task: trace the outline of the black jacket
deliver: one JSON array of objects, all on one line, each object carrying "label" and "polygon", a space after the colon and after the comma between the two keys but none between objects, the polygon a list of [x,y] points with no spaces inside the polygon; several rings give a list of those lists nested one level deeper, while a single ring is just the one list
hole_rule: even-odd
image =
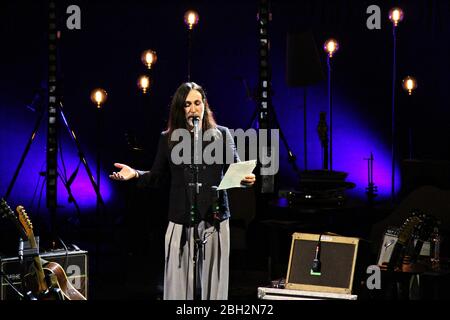
[{"label": "black jacket", "polygon": [[[151,171],[146,172],[141,174],[138,180],[138,186],[145,187],[157,187],[170,178],[170,199],[168,217],[169,221],[179,224],[190,225],[190,212],[193,197],[191,193],[195,190],[188,185],[193,181],[194,176],[191,165],[185,164],[176,165],[171,160],[171,153],[172,149],[169,145],[168,133],[163,132],[160,137],[156,156]],[[234,141],[228,128],[220,126],[216,126],[220,133],[219,140],[223,141],[223,159],[222,164],[199,164],[199,181],[202,185],[198,197],[198,219],[213,222],[214,219],[224,220],[230,217],[228,198],[226,191],[220,191],[218,199],[212,187],[219,185],[228,166],[225,162],[227,152],[232,156],[233,162],[239,162],[240,160],[235,147]],[[212,215],[212,205],[216,200],[219,205],[219,216],[214,218]],[[202,151],[207,145],[211,142],[203,142]]]}]

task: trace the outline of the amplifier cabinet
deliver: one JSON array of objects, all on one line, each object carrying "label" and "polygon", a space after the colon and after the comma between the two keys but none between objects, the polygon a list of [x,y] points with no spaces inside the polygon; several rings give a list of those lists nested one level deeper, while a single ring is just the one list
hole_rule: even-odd
[{"label": "amplifier cabinet", "polygon": [[[383,241],[378,254],[377,264],[381,266],[384,264],[389,263],[392,253],[394,247],[398,240],[399,228],[390,228],[385,231],[383,238]],[[429,257],[431,248],[429,239],[423,243],[420,253],[420,256]],[[414,247],[417,242],[417,235],[414,238]]]},{"label": "amplifier cabinet", "polygon": [[[361,239],[330,235],[324,235],[300,233],[294,233],[292,237],[292,243],[288,269],[286,280],[286,289],[293,290],[298,290],[335,293],[351,295],[354,283],[356,262],[360,240]],[[316,247],[320,239],[321,245],[320,259],[321,263],[321,270],[320,274],[311,274],[312,263],[315,258]]]},{"label": "amplifier cabinet", "polygon": [[[64,270],[70,283],[84,296],[88,299],[88,255],[87,251],[79,250],[70,250],[66,252],[65,250],[57,250],[53,251],[47,252],[40,254],[41,258],[50,262],[57,262]],[[0,267],[3,274],[7,276],[17,289],[21,290],[21,278],[23,273],[27,273],[31,265],[31,261],[20,263],[19,258],[17,257],[0,257]],[[1,276],[0,296],[0,300],[19,300],[18,296],[10,286],[3,276]]]}]

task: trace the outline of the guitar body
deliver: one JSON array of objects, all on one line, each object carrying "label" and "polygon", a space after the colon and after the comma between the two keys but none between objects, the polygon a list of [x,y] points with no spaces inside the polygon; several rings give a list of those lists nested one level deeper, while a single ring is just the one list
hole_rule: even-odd
[{"label": "guitar body", "polygon": [[[435,222],[433,218],[425,214],[416,214],[414,211],[406,220],[401,229],[398,236],[398,239],[394,247],[389,261],[387,265],[387,270],[391,271],[414,272],[424,271],[424,267],[416,263],[424,241],[430,236],[433,225],[434,226]],[[418,234],[420,236],[415,247],[414,243],[414,235]]]},{"label": "guitar body", "polygon": [[55,274],[57,282],[63,294],[65,299],[70,300],[87,300],[70,282],[67,277],[63,268],[58,264],[54,262],[49,262],[43,266],[46,275],[51,274]]},{"label": "guitar body", "polygon": [[39,289],[39,286],[36,280],[36,272],[31,272],[24,276],[23,284],[26,289],[32,292],[37,300],[86,300],[86,298],[70,283],[64,270],[58,263],[52,262],[46,262],[42,267],[44,274],[45,280],[48,289],[43,291]]},{"label": "guitar body", "polygon": [[26,290],[26,292],[31,292],[31,295],[28,294],[29,298],[31,297],[33,301],[34,300],[66,300],[56,281],[55,283],[56,277],[49,277],[48,279],[53,282],[53,285],[50,285],[43,291],[39,289],[39,285],[36,279],[37,276],[35,272],[33,272],[25,275],[22,282],[23,286]]}]

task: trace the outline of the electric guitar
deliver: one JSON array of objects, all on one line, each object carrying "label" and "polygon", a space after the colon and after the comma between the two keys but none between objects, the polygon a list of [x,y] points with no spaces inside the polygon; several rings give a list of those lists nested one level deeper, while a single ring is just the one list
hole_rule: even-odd
[{"label": "electric guitar", "polygon": [[33,258],[33,263],[31,266],[31,271],[23,277],[23,285],[26,290],[31,292],[31,296],[38,300],[87,300],[80,292],[76,290],[67,278],[63,268],[58,264],[54,262],[49,262],[41,258],[39,255],[37,243],[35,238],[32,224],[23,206],[18,206],[16,209],[17,214],[16,216],[5,200],[1,199],[0,204],[0,213],[2,217],[8,218],[14,222],[18,229],[23,239],[28,241],[32,250],[36,251]]},{"label": "electric guitar", "polygon": [[422,219],[413,212],[406,220],[403,225],[398,235],[398,239],[394,247],[387,266],[387,271],[401,271],[404,257],[408,246],[413,239],[413,233],[416,228],[422,223]]},{"label": "electric guitar", "polygon": [[437,224],[436,219],[432,216],[423,214],[421,217],[422,222],[416,229],[416,235],[415,233],[417,239],[415,244],[411,251],[410,256],[410,260],[411,264],[417,265],[423,245],[427,240],[429,240],[434,228]]}]

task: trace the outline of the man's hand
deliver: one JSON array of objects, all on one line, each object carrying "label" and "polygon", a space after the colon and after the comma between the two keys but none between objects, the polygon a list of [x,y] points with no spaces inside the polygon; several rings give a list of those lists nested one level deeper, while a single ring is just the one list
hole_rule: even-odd
[{"label": "man's hand", "polygon": [[254,174],[250,174],[250,175],[245,176],[243,180],[242,179],[241,184],[245,185],[246,186],[251,186],[255,183],[256,179],[256,178]]},{"label": "man's hand", "polygon": [[109,177],[114,180],[118,180],[125,181],[137,177],[136,172],[134,169],[124,164],[118,163],[114,163],[114,167],[121,169],[119,172],[113,172]]}]

